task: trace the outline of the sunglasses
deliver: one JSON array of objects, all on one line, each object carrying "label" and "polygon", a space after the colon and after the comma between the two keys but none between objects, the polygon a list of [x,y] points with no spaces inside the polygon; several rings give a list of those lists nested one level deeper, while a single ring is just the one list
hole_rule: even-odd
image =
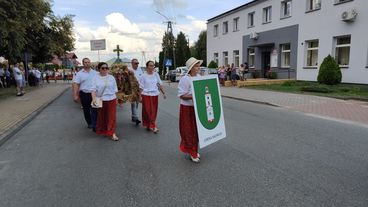
[{"label": "sunglasses", "polygon": [[106,67],[101,67],[100,69],[104,70],[108,70],[110,68]]},{"label": "sunglasses", "polygon": [[133,63],[137,65],[140,63],[138,62]]}]

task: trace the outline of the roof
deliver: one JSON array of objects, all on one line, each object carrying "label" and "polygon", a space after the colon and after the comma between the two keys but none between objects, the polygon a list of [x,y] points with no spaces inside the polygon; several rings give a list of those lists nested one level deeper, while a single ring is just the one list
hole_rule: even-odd
[{"label": "roof", "polygon": [[255,4],[259,3],[260,2],[265,0],[254,0],[252,1],[251,1],[247,3],[233,9],[216,16],[207,20],[207,23],[214,21],[222,17],[229,15],[238,11],[254,5]]}]

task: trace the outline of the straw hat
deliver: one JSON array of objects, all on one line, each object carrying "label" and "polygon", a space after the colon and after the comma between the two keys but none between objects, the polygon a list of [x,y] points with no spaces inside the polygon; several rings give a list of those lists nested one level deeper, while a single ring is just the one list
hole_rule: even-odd
[{"label": "straw hat", "polygon": [[188,69],[187,75],[188,74],[189,74],[191,70],[195,64],[200,63],[200,66],[203,62],[203,60],[197,60],[196,58],[192,57],[190,58],[186,61],[186,66]]}]

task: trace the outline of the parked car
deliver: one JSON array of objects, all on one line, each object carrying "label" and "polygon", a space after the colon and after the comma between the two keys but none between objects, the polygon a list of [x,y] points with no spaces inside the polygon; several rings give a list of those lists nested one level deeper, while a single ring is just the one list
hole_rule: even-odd
[{"label": "parked car", "polygon": [[171,80],[169,81],[174,82],[176,81],[176,70],[170,70],[168,71],[167,80]]},{"label": "parked car", "polygon": [[181,66],[183,67],[177,67],[176,70],[176,81],[180,81],[181,78],[186,75],[186,74],[188,70],[186,66]]},{"label": "parked car", "polygon": [[203,76],[207,75],[218,74],[218,72],[216,68],[210,68],[204,67],[200,67],[200,75]]}]

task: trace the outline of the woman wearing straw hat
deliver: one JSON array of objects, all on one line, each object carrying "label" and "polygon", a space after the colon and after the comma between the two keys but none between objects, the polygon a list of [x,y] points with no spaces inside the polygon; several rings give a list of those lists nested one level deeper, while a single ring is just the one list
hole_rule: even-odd
[{"label": "woman wearing straw hat", "polygon": [[178,86],[178,96],[180,99],[180,106],[179,125],[180,135],[181,137],[180,150],[185,153],[189,153],[191,161],[198,163],[200,162],[200,156],[198,152],[198,134],[196,125],[196,121],[193,102],[192,98],[191,85],[191,77],[199,76],[198,72],[201,65],[203,61],[192,57],[186,61],[186,66],[188,69],[187,75],[180,79]]}]

